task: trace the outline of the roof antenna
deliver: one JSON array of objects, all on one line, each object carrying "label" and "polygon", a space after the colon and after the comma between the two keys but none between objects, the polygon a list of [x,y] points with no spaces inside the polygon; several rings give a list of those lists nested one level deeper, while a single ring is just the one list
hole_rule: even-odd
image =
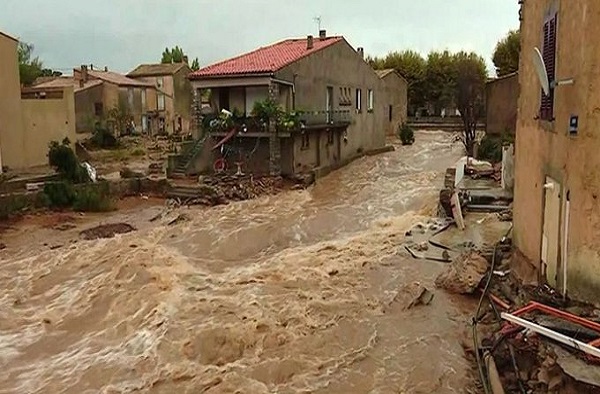
[{"label": "roof antenna", "polygon": [[318,27],[318,31],[322,31],[321,30],[322,19],[321,16],[315,16],[313,19],[314,22],[317,23]]}]

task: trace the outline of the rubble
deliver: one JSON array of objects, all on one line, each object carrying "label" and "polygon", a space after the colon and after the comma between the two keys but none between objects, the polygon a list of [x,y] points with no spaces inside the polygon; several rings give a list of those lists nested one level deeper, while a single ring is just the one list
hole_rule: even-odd
[{"label": "rubble", "polygon": [[122,234],[131,232],[136,230],[134,227],[126,223],[115,223],[111,224],[100,225],[83,231],[79,234],[86,240],[92,240],[104,238],[111,238],[118,234]]},{"label": "rubble", "polygon": [[438,276],[435,282],[436,286],[444,289],[450,292],[460,294],[470,294],[474,293],[488,270],[488,262],[479,252],[470,251],[460,255],[453,263],[449,265],[448,269]]}]

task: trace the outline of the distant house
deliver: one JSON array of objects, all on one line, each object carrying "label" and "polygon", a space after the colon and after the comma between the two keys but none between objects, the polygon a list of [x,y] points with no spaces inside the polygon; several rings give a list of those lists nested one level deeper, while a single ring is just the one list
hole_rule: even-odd
[{"label": "distant house", "polygon": [[[77,132],[92,132],[97,122],[109,120],[109,112],[120,105],[126,109],[132,117],[136,132],[151,132],[151,123],[146,121],[156,111],[156,91],[153,84],[129,78],[121,74],[107,70],[103,71],[93,70],[84,65],[73,70],[73,76],[62,76],[49,81],[34,85],[33,89],[44,89],[70,86],[74,89],[75,95],[76,126]],[[156,122],[156,130],[158,130],[158,122]]]},{"label": "distant house", "polygon": [[[218,114],[223,110],[228,110],[247,122],[238,130],[222,130],[210,126],[210,116],[205,117],[204,133],[218,142],[212,151],[216,160],[225,161],[228,168],[235,168],[236,162],[253,173],[293,174],[337,167],[360,155],[385,147],[385,129],[388,122],[389,105],[383,83],[373,69],[364,61],[362,48],[356,50],[342,37],[327,37],[325,31],[321,31],[319,36],[285,40],[212,65],[189,75],[197,95],[210,88],[212,113]],[[287,114],[288,120],[269,128],[252,118],[254,106],[268,99],[275,101]],[[189,170],[184,163],[179,170]]]},{"label": "distant house", "polygon": [[508,75],[490,80],[486,85],[486,133],[491,134],[501,134],[505,133],[514,134],[516,130],[519,90],[519,82],[518,73],[513,73]]},{"label": "distant house", "polygon": [[21,91],[17,53],[18,41],[4,33],[0,32],[0,156],[2,161],[1,165],[12,170],[16,170],[48,164],[48,146],[51,141],[61,141],[66,138],[75,141],[75,124],[74,95],[72,87],[61,87],[36,91],[27,88]]},{"label": "distant house", "polygon": [[386,69],[384,70],[377,70],[378,77],[383,81],[385,93],[388,101],[387,104],[387,116],[386,135],[396,135],[401,124],[407,121],[407,100],[408,102],[407,91],[408,87],[407,82],[395,69]]},{"label": "distant house", "polygon": [[156,110],[154,117],[158,122],[159,132],[168,134],[177,133],[189,133],[190,131],[192,106],[193,102],[193,94],[190,82],[188,76],[192,71],[186,62],[182,63],[164,64],[148,64],[140,65],[128,74],[127,77],[137,80],[152,84],[156,89],[157,93]]}]

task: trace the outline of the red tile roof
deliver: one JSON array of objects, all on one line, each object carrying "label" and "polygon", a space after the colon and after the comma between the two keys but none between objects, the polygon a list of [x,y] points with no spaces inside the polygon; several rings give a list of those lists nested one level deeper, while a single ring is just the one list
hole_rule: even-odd
[{"label": "red tile roof", "polygon": [[301,39],[290,39],[282,41],[266,47],[261,48],[243,55],[208,66],[190,74],[189,79],[201,79],[205,77],[230,76],[245,74],[262,74],[274,72],[307,56],[343,40],[343,37],[329,37],[324,39],[314,38],[313,49],[307,49],[307,38]]}]

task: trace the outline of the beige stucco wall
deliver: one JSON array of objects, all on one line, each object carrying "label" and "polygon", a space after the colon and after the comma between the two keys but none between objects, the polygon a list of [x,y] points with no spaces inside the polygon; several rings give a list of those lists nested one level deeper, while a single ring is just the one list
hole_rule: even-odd
[{"label": "beige stucco wall", "polygon": [[[384,123],[386,127],[386,135],[396,135],[401,124],[407,120],[407,106],[408,102],[407,93],[407,84],[406,80],[396,73],[392,72],[382,79],[384,86],[386,101],[384,104],[387,104]],[[390,121],[389,113],[390,105],[392,110],[392,116]]]},{"label": "beige stucco wall", "polygon": [[486,133],[491,134],[500,134],[507,133],[514,134],[516,129],[517,112],[519,92],[519,84],[518,73],[491,81],[486,84]]},{"label": "beige stucco wall", "polygon": [[99,103],[103,104],[103,113],[105,117],[110,109],[103,101],[103,96],[104,82],[103,84],[82,90],[75,93],[76,123],[76,131],[82,133],[89,132],[93,132],[94,130],[95,121],[98,119],[95,114],[95,104]]},{"label": "beige stucco wall", "polygon": [[[385,93],[382,82],[374,71],[347,42],[342,41],[298,61],[276,73],[277,78],[288,81],[295,81],[296,91],[296,109],[301,110],[326,111],[326,93],[328,85],[333,87],[333,96],[334,110],[350,110],[352,115],[352,123],[348,129],[348,138],[347,143],[342,143],[341,152],[342,159],[347,159],[368,151],[385,145],[385,131],[384,120],[387,119],[388,111]],[[340,106],[339,88],[351,87],[352,106]],[[362,89],[362,112],[356,114],[355,107],[356,88]],[[374,89],[374,112],[367,112],[367,105],[368,89]]]},{"label": "beige stucco wall", "polygon": [[18,42],[0,33],[0,147],[2,150],[2,165],[12,168],[19,168],[26,165],[26,159],[21,154],[24,148],[24,142],[22,132],[21,105],[19,72],[17,54]]},{"label": "beige stucco wall", "polygon": [[21,154],[25,158],[27,167],[44,165],[48,164],[48,146],[51,141],[61,141],[68,137],[71,142],[76,142],[76,120],[74,95],[72,86],[63,90],[63,99],[26,99],[22,100],[22,118],[24,142],[24,149]]},{"label": "beige stucco wall", "polygon": [[[600,42],[588,38],[600,35],[600,2],[589,0],[538,0],[525,2],[523,12],[524,20],[521,27],[523,53],[528,55],[521,58],[519,77],[521,89],[517,122],[514,224],[514,238],[516,245],[533,263],[536,268],[540,268],[541,244],[544,203],[543,183],[547,175],[561,183],[561,232],[559,240],[548,240],[559,244],[559,257],[567,246],[567,289],[575,297],[597,300],[600,289],[600,156],[600,112],[597,107],[600,99]],[[530,56],[534,48],[542,45],[542,29],[545,12],[554,4],[558,8],[557,79],[575,78],[575,84],[557,87],[555,98],[555,122],[544,122],[536,119],[540,104],[540,86]],[[570,197],[570,220],[567,245],[563,242],[565,203],[567,193]],[[579,131],[577,136],[569,137],[569,120],[571,115],[579,115]],[[564,259],[560,258],[558,273],[562,272]]]}]

